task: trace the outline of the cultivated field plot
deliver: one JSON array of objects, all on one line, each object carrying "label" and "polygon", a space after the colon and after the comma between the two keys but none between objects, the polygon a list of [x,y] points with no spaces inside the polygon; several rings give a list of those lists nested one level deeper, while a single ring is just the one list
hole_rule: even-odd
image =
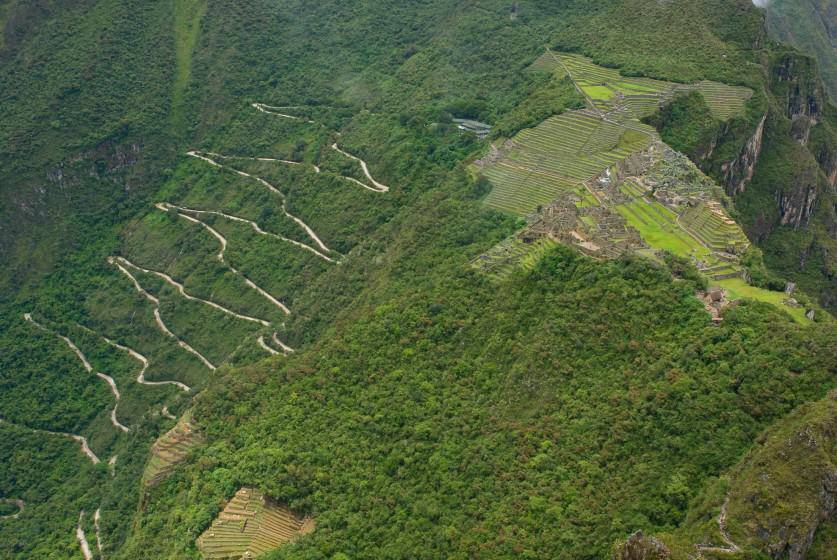
[{"label": "cultivated field plot", "polygon": [[277,503],[256,490],[244,487],[240,489],[230,501],[208,529],[197,539],[196,545],[206,559],[225,559],[254,558],[294,540],[314,530],[314,522],[309,518],[300,518],[285,506]]},{"label": "cultivated field plot", "polygon": [[752,97],[753,91],[746,87],[732,86],[716,82],[708,81],[702,81],[690,86],[680,86],[680,90],[686,90],[693,89],[701,93],[714,116],[722,120],[727,120],[733,117],[743,115],[745,107],[746,101]]},{"label": "cultivated field plot", "polygon": [[[598,66],[590,59],[581,55],[547,52],[537,62],[537,68],[543,71],[551,67],[557,71],[564,71],[572,78],[588,99],[589,103],[596,109],[606,113],[626,106],[635,118],[640,118],[650,115],[663,103],[670,99],[677,91],[697,91],[701,93],[714,116],[723,121],[743,114],[745,103],[754,94],[749,88],[727,85],[719,82],[703,81],[693,84],[680,84],[646,78],[620,76],[619,70]],[[552,67],[548,62],[549,57],[553,58],[556,64]]]},{"label": "cultivated field plot", "polygon": [[189,452],[202,442],[203,438],[200,433],[196,431],[190,421],[190,413],[185,413],[173,428],[159,438],[152,447],[151,455],[143,476],[143,482],[145,486],[152,486],[162,481],[188,456]]},{"label": "cultivated field plot", "polygon": [[681,222],[684,226],[707,246],[713,250],[739,253],[744,251],[749,246],[749,242],[738,224],[724,215],[717,209],[712,209],[709,205],[700,204],[685,211],[681,217]]},{"label": "cultivated field plot", "polygon": [[[629,225],[637,229],[645,242],[654,249],[661,249],[692,260],[705,275],[712,279],[717,280],[739,276],[741,272],[741,268],[736,259],[723,260],[716,252],[724,252],[737,243],[739,249],[745,248],[747,243],[746,238],[735,222],[716,228],[716,222],[705,222],[703,234],[714,239],[723,239],[714,246],[682,224],[685,216],[691,212],[704,217],[704,211],[699,211],[697,207],[687,210],[679,216],[673,210],[657,201],[644,198],[639,187],[628,182],[620,185],[621,193],[635,197],[628,202],[617,206],[616,210],[628,221]],[[704,210],[716,216],[711,210]]]},{"label": "cultivated field plot", "polygon": [[481,171],[491,182],[494,187],[484,202],[489,206],[522,216],[528,214],[565,193],[573,191],[582,183],[598,175],[607,168],[630,154],[648,147],[655,135],[652,128],[636,123],[630,128],[601,118],[587,111],[577,111],[549,118],[535,128],[522,130],[512,141],[512,147],[502,158],[483,167]]},{"label": "cultivated field plot", "polygon": [[548,238],[544,238],[528,243],[516,238],[510,238],[494,246],[491,250],[477,258],[473,263],[474,267],[497,280],[501,280],[509,276],[517,267],[521,266],[527,270],[533,268],[544,254],[550,249],[556,246],[557,242]]}]

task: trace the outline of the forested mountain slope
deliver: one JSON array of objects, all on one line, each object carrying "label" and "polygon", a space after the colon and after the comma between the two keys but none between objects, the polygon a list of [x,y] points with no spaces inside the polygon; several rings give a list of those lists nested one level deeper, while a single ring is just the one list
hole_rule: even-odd
[{"label": "forested mountain slope", "polygon": [[[765,40],[764,15],[747,0],[651,1],[321,2],[250,0],[120,2],[105,0],[0,2],[0,104],[6,117],[0,125],[0,275],[0,558],[158,558],[242,557],[251,549],[268,558],[603,558],[636,529],[656,535],[673,554],[713,553],[696,546],[716,520],[726,476],[750,480],[747,456],[761,456],[759,434],[785,433],[825,409],[835,381],[837,326],[816,301],[832,306],[834,120],[812,59]],[[735,262],[738,291],[707,314],[711,277],[687,256],[651,249],[596,259],[553,241],[496,277],[474,268],[475,259],[521,232],[525,219],[489,207],[492,183],[474,174],[472,164],[525,129],[575,114],[601,86],[537,68],[546,48],[609,70],[648,108],[644,123],[628,118],[617,122],[689,156],[705,174],[679,155],[691,181],[724,187],[722,220],[742,247],[762,244]],[[745,558],[767,553],[774,540],[745,536],[758,518],[731,497],[730,526]],[[621,131],[610,151],[603,168],[646,148],[635,135]],[[487,142],[459,130],[452,117],[475,119],[495,126]],[[810,545],[810,558],[828,558],[828,523]],[[647,104],[643,87],[664,82],[673,94]],[[801,284],[796,294],[783,294],[786,280]],[[622,119],[607,106],[595,119]],[[804,245],[804,263],[787,257]],[[759,291],[774,305],[746,298]],[[822,467],[821,454],[802,465]],[[692,248],[712,243],[695,235]]]},{"label": "forested mountain slope", "polygon": [[837,50],[837,6],[826,0],[771,0],[766,7],[767,11],[768,31],[775,40],[793,45],[817,59],[832,102],[837,104]]}]

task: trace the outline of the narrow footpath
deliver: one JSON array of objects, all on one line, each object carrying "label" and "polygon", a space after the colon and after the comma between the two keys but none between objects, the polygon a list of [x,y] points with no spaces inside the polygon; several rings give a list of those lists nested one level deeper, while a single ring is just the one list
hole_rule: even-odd
[{"label": "narrow footpath", "polygon": [[15,424],[2,419],[0,419],[0,424],[6,424],[35,433],[45,434],[73,439],[74,440],[79,443],[82,451],[90,460],[94,465],[99,463],[100,461],[96,455],[90,448],[87,439],[83,436],[62,432],[57,432],[32,428],[18,424]]},{"label": "narrow footpath", "polygon": [[[76,355],[82,363],[85,370],[89,373],[94,373],[92,366],[86,357],[78,347],[71,339],[56,332],[35,321],[32,317],[31,313],[24,313],[23,318],[45,332],[52,334],[63,340]],[[107,383],[116,401],[110,415],[110,420],[113,426],[126,433],[130,431],[130,429],[117,420],[117,410],[121,396],[114,379],[110,376],[100,372],[95,372],[95,375]]]},{"label": "narrow footpath", "polygon": [[82,510],[79,515],[76,531],[76,537],[85,560],[93,560],[93,555],[82,526],[83,519],[85,514],[84,510]]},{"label": "narrow footpath", "polygon": [[729,501],[729,497],[727,497],[722,506],[717,521],[720,535],[726,546],[721,547],[712,545],[696,545],[699,554],[702,558],[702,552],[708,552],[726,554],[733,554],[741,552],[741,548],[731,539],[726,526],[726,520]]},{"label": "narrow footpath", "polygon": [[176,336],[173,332],[168,329],[161,316],[159,308],[160,304],[159,300],[144,289],[142,287],[134,276],[114,257],[109,257],[108,262],[116,267],[131,280],[137,292],[153,304],[153,312],[157,326],[165,335],[171,338],[182,348],[195,356],[211,371],[218,369],[205,357],[187,343]]},{"label": "narrow footpath", "polygon": [[375,186],[370,186],[346,176],[346,178],[352,180],[361,186],[375,192],[384,193],[390,191],[389,187],[376,181],[371,174],[365,161],[339,148],[336,142],[330,147],[339,153],[349,158],[359,162],[366,177]]}]

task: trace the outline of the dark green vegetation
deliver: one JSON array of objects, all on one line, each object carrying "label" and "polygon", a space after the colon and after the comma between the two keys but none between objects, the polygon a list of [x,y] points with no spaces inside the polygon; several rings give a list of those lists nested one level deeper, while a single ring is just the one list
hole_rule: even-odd
[{"label": "dark green vegetation", "polygon": [[[713,547],[751,547],[769,551],[772,557],[819,558],[832,558],[834,549],[827,546],[833,539],[833,521],[828,521],[834,510],[834,481],[837,477],[837,394],[833,391],[824,398],[799,407],[756,438],[754,446],[744,458],[708,488],[704,495],[694,501],[684,523],[676,533],[662,537],[672,548],[675,558],[686,558],[694,543],[703,543]],[[717,520],[720,511],[724,516],[722,526],[725,536],[719,531]]]},{"label": "dark green vegetation", "polygon": [[668,144],[674,149],[687,155],[692,159],[696,159],[701,155],[695,151],[698,147],[709,144],[717,131],[718,123],[713,117],[702,95],[697,92],[686,92],[675,95],[672,101],[655,114],[645,119],[646,123],[655,127]]},{"label": "dark green vegetation", "polygon": [[837,103],[837,11],[829,0],[771,0],[767,7],[767,16],[768,30],[771,38],[777,41],[793,45],[817,59],[824,81],[827,85],[832,102]]},{"label": "dark green vegetation", "polygon": [[[93,511],[101,510],[101,536],[107,558],[199,558],[195,542],[240,487],[253,487],[317,521],[317,529],[273,558],[601,557],[633,530],[674,533],[699,498],[749,451],[756,437],[798,406],[823,398],[834,385],[834,325],[828,321],[806,330],[772,307],[750,301],[728,311],[723,326],[714,328],[693,293],[701,281],[689,264],[670,259],[667,267],[639,257],[599,263],[561,246],[498,283],[471,269],[469,262],[518,228],[518,220],[482,206],[483,187],[468,178],[464,165],[486,148],[451,125],[450,116],[478,118],[510,133],[578,102],[567,84],[527,70],[547,44],[641,75],[684,83],[713,80],[763,91],[761,17],[748,1],[453,2],[304,3],[274,0],[199,2],[45,1],[0,3],[4,32],[0,69],[0,233],[2,257],[0,495],[27,502],[20,519],[0,521],[0,556],[14,558],[79,558],[74,533],[81,509],[88,540],[94,541]],[[193,421],[204,437],[167,476],[145,492],[140,485],[153,441],[175,425],[162,408],[179,417],[194,405]],[[286,209],[315,230],[339,265],[218,215],[193,215],[230,241],[222,262],[219,242],[208,229],[154,203],[222,212],[256,222],[264,231],[310,245],[312,238],[282,212],[281,196],[231,169],[263,178],[286,196]],[[172,332],[220,367],[214,372],[158,328],[151,303],[107,257],[114,255],[170,276],[192,296],[270,322],[271,329],[184,297],[158,275],[131,270]],[[737,156],[772,99],[759,94],[717,144],[712,169]],[[117,431],[109,420],[114,397],[61,340],[22,321],[25,312],[75,342],[97,370],[112,376],[123,394],[118,413],[131,432]],[[228,155],[294,160],[304,165],[225,159],[223,170],[185,154],[193,148]],[[333,143],[364,160],[390,192],[374,193],[345,179],[366,179],[358,163],[329,148]],[[276,330],[296,354],[273,357],[256,343]],[[230,270],[237,270],[293,309],[287,317]],[[68,431],[86,437],[100,462],[94,465],[71,438],[32,430]],[[827,156],[832,140],[813,126],[809,148]],[[289,107],[296,120],[259,113],[253,102]],[[811,550],[827,550],[828,534],[817,536]],[[139,384],[140,371],[148,382],[176,381],[191,386]]]}]

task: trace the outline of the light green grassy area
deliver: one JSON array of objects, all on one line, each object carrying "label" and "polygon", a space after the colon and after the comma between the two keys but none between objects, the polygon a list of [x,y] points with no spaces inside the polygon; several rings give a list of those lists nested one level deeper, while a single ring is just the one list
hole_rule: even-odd
[{"label": "light green grassy area", "polygon": [[681,223],[700,240],[709,247],[715,250],[725,250],[729,247],[736,247],[740,250],[744,250],[749,245],[749,241],[739,225],[732,220],[721,216],[702,203],[685,211],[681,217]]},{"label": "light green grassy area", "polygon": [[582,86],[582,89],[586,95],[593,99],[602,100],[607,100],[611,99],[614,95],[614,91],[609,88],[605,86]]},{"label": "light green grassy area", "polygon": [[725,121],[733,117],[743,115],[746,101],[753,95],[753,91],[748,88],[737,86],[732,86],[710,81],[702,81],[690,87],[678,89],[693,89],[701,93],[712,113],[715,117]]},{"label": "light green grassy area", "polygon": [[626,94],[634,92],[641,93],[656,93],[660,91],[659,88],[634,82],[631,83],[623,81],[613,82],[613,86],[618,90]]},{"label": "light green grassy area", "polygon": [[588,189],[582,186],[575,190],[575,194],[579,196],[581,200],[576,203],[576,206],[580,208],[600,205],[597,199],[592,195]]},{"label": "light green grassy area", "polygon": [[795,308],[787,306],[782,302],[788,297],[785,293],[766,290],[749,285],[740,278],[733,278],[715,282],[729,292],[727,296],[731,299],[748,298],[772,304],[786,311],[798,322],[802,324],[810,324],[810,322],[805,316],[805,312],[804,308]]},{"label": "light green grassy area", "polygon": [[174,16],[173,27],[175,40],[176,60],[176,69],[173,94],[171,120],[174,128],[181,128],[184,124],[184,117],[183,110],[185,93],[191,78],[192,55],[196,46],[200,28],[200,22],[207,8],[207,0],[174,0]]},{"label": "light green grassy area", "polygon": [[654,248],[668,251],[676,255],[688,258],[693,256],[700,259],[706,259],[710,253],[708,249],[684,232],[680,231],[677,226],[655,219],[654,215],[650,214],[646,203],[639,201],[635,201],[629,204],[616,206],[617,211],[627,220],[630,225],[638,230],[644,241]]}]

